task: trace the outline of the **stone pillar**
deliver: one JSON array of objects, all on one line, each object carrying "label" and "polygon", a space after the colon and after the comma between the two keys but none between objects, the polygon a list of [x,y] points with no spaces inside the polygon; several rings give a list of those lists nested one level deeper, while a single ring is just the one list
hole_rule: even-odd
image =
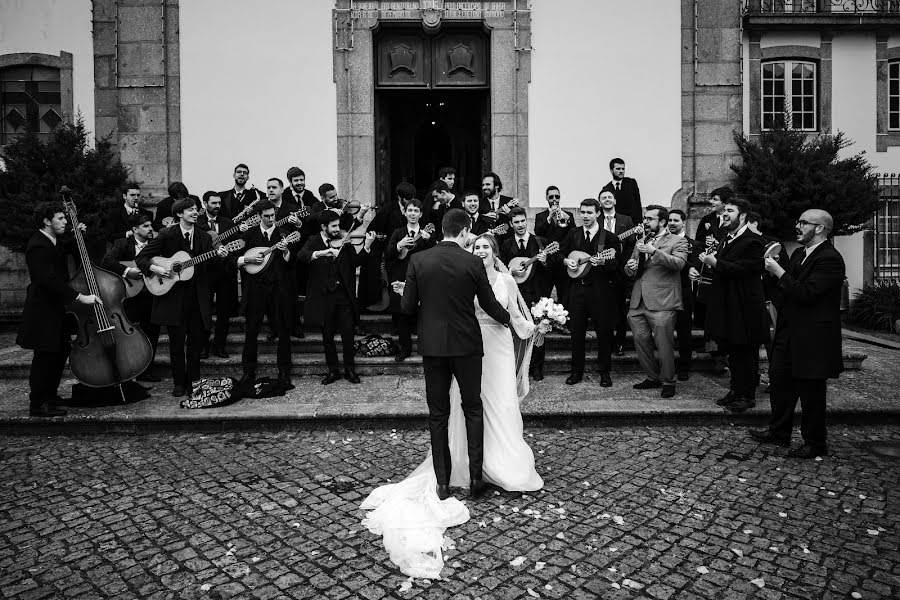
[{"label": "stone pillar", "polygon": [[740,158],[732,135],[742,132],[743,110],[742,36],[740,3],[715,0],[682,0],[682,188],[673,196],[672,205],[686,209],[693,223],[707,211],[709,192],[716,187],[729,184],[734,177],[730,167]]},{"label": "stone pillar", "polygon": [[141,184],[145,199],[154,204],[165,196],[169,182],[181,179],[179,47],[178,0],[93,0],[93,22],[95,70],[96,133],[98,137],[108,137],[118,150],[123,164],[129,169],[132,178]]}]

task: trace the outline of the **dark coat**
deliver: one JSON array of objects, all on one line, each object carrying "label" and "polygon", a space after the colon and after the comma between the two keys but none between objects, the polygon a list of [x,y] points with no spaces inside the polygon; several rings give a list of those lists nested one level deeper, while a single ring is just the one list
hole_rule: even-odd
[{"label": "dark coat", "polygon": [[434,224],[438,237],[442,237],[442,221],[444,216],[450,209],[455,208],[464,210],[461,197],[457,195],[446,205],[441,205],[436,209],[432,208],[434,203],[430,200],[423,201],[423,207],[422,216],[420,220],[421,224],[430,223]]},{"label": "dark coat", "polygon": [[694,238],[706,248],[707,242],[706,238],[710,235],[714,237],[716,241],[720,241],[724,231],[719,224],[719,216],[713,211],[703,216],[700,221]]},{"label": "dark coat", "polygon": [[[293,267],[296,258],[294,253],[289,253],[289,258],[286,262],[282,251],[274,251],[271,256],[269,266],[263,271],[254,275],[242,270],[241,277],[242,287],[241,310],[243,314],[255,314],[259,311],[263,310],[272,295],[279,294],[288,296],[292,303],[291,291],[294,287]],[[258,224],[242,233],[240,237],[246,244],[243,250],[230,255],[226,261],[232,269],[238,270],[238,259],[251,248],[271,246],[283,239],[284,235],[278,228],[274,228],[271,240],[267,241]]]},{"label": "dark coat", "polygon": [[703,265],[699,259],[699,254],[705,250],[704,245],[697,241],[685,235],[684,238],[689,244],[689,251],[686,263],[680,274],[681,278],[682,294],[684,310],[692,312],[694,303],[693,290],[693,283],[689,277],[689,271],[692,266],[699,271]]},{"label": "dark coat", "polygon": [[[617,236],[633,228],[636,223],[630,216],[617,211],[615,217],[614,232]],[[630,257],[632,254],[637,241],[638,236],[631,235],[624,240],[620,240],[622,247],[622,252],[623,256]],[[605,217],[601,211],[598,217],[598,222],[602,228],[605,223]]]},{"label": "dark coat", "polygon": [[302,197],[298,199],[296,194],[290,186],[282,192],[282,200],[299,206],[312,207],[320,200],[308,189],[303,190]]},{"label": "dark coat", "polygon": [[[409,250],[404,258],[400,260],[400,254],[396,246],[408,233],[408,226],[396,228],[389,239],[384,252],[385,267],[387,274],[388,285],[395,281],[405,281],[409,263],[414,254],[434,246],[436,242],[434,233],[426,240],[420,237],[413,248]],[[389,309],[391,313],[401,313],[401,296],[390,289],[390,305]]]},{"label": "dark coat", "polygon": [[504,324],[509,324],[509,313],[497,302],[481,260],[452,242],[443,242],[430,249],[415,254],[410,261],[401,306],[404,313],[413,314],[419,311],[418,350],[422,356],[444,357],[469,356],[483,356],[483,344],[479,325],[475,313],[474,301],[477,297],[480,306],[489,316]]},{"label": "dark coat", "polygon": [[[195,289],[205,330],[211,329],[211,307],[209,287],[208,261],[195,266],[193,276],[190,280],[177,282],[169,292],[161,296],[154,296],[151,320],[154,324],[177,326],[186,326],[182,321],[185,303],[192,301]],[[181,235],[180,228],[177,224],[164,229],[145,246],[135,259],[137,267],[146,275],[151,275],[150,267],[154,257],[171,257],[177,252],[183,250],[195,256],[212,250],[212,240],[207,232],[195,226],[193,236],[193,250],[189,249]],[[210,260],[222,260],[217,257]]]},{"label": "dark coat", "polygon": [[244,192],[240,200],[236,196],[233,188],[226,191],[220,192],[219,196],[221,197],[222,203],[221,213],[230,219],[240,213],[242,209],[250,204],[258,198],[263,197],[262,192],[253,188],[245,188]]},{"label": "dark coat", "polygon": [[604,191],[612,191],[616,199],[616,208],[617,212],[630,216],[633,223],[642,223],[643,209],[639,188],[637,182],[632,178],[624,177],[621,183],[619,192],[615,190],[615,186],[613,181],[609,182],[602,188],[600,194]]},{"label": "dark coat", "polygon": [[25,258],[30,278],[16,343],[23,348],[49,352],[63,352],[65,307],[77,299],[78,293],[68,283],[69,279],[66,262],[66,253],[59,239],[55,246],[48,237],[37,230],[29,240],[26,247]]},{"label": "dark coat", "polygon": [[[120,261],[134,261],[136,256],[134,238],[122,238],[115,241],[104,256],[101,263],[101,267],[122,277],[126,268]],[[153,295],[145,288],[138,295],[124,300],[126,312],[132,321],[146,322],[152,313]],[[127,282],[137,281],[128,279]]]},{"label": "dark coat", "polygon": [[[498,214],[497,218],[491,227],[495,227],[502,224],[510,225],[510,218],[509,213],[503,213],[498,210]],[[491,206],[489,201],[482,196],[479,208],[479,213],[484,214],[491,211]],[[514,199],[509,196],[501,195],[499,197],[499,201],[498,208],[504,206]],[[506,233],[497,235],[497,240],[501,243],[513,235],[511,227]]]},{"label": "dark coat", "polygon": [[[130,226],[128,223],[129,216],[124,203],[111,211],[106,217],[106,221],[105,226],[107,234],[107,241],[112,242],[121,238],[125,238],[128,231],[130,231]],[[154,219],[153,214],[149,211],[142,208],[138,208],[138,212],[153,221]],[[171,204],[169,210],[171,211]]]},{"label": "dark coat", "polygon": [[[551,274],[547,267],[553,264],[554,259],[558,260],[559,253],[548,257],[546,266],[539,261],[535,261],[532,265],[532,273],[528,280],[518,285],[519,289],[527,304],[531,305],[537,301],[541,296],[548,295],[552,285]],[[548,245],[548,241],[532,234],[528,238],[524,252],[520,250],[515,236],[504,241],[500,248],[500,258],[508,266],[511,259],[516,257],[531,258],[535,256]]]},{"label": "dark coat", "polygon": [[801,266],[806,249],[801,247],[793,253],[787,271],[779,280],[780,300],[775,337],[786,336],[790,339],[791,364],[793,377],[803,379],[815,379],[836,378],[843,369],[840,315],[840,297],[845,274],[845,265],[841,255],[830,242],[826,241],[816,248]]},{"label": "dark coat", "polygon": [[716,257],[718,262],[712,272],[712,281],[704,301],[706,305],[706,332],[713,340],[732,344],[756,346],[770,342],[769,319],[766,309],[762,282],[764,245],[761,237],[748,230],[728,244],[721,242]]},{"label": "dark coat", "polygon": [[534,230],[535,235],[546,239],[551,242],[554,241],[560,242],[575,225],[575,221],[573,213],[569,211],[563,211],[568,215],[569,219],[566,227],[561,227],[548,221],[550,210],[548,209],[537,213],[535,217]]},{"label": "dark coat", "polygon": [[[237,306],[238,299],[237,288],[237,268],[235,263],[236,259],[231,260],[213,260],[206,263],[211,290],[217,294],[217,310],[224,306],[229,307]],[[209,214],[199,215],[196,226],[208,232],[211,237],[224,232],[234,227],[234,222],[220,211],[214,221],[218,226],[218,233],[210,222]],[[227,298],[222,297],[226,294]],[[235,254],[239,256],[240,252]]]},{"label": "dark coat", "polygon": [[[606,231],[601,226],[598,234],[585,246],[583,227],[571,229],[560,245],[560,256],[566,258],[575,249],[595,256],[600,248],[605,249],[612,248],[616,249],[616,257],[607,261],[602,265],[592,268],[584,280],[589,281],[589,292],[593,303],[603,307],[604,322],[595,324],[599,330],[613,329],[618,321],[618,313],[616,309],[620,302],[617,291],[616,284],[620,279],[621,267],[625,259],[621,251],[621,244],[616,236]],[[583,285],[580,279],[570,279],[570,290],[577,285]]]},{"label": "dark coat", "polygon": [[359,319],[359,311],[356,292],[356,268],[366,260],[368,253],[363,250],[357,253],[353,245],[348,243],[343,246],[337,259],[323,258],[312,259],[313,252],[328,249],[320,234],[308,239],[298,254],[298,260],[309,265],[306,299],[304,306],[304,328],[321,327],[323,323],[326,297],[326,286],[328,279],[329,263],[336,261],[337,277],[349,296],[355,321]]}]

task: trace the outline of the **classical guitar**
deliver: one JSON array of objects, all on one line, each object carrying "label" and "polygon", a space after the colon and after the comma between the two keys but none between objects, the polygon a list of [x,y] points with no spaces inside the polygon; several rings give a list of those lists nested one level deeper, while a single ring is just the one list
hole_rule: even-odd
[{"label": "classical guitar", "polygon": [[213,235],[212,242],[214,246],[226,241],[230,238],[260,223],[261,219],[259,214],[255,214],[245,221],[238,225],[218,234]]},{"label": "classical guitar", "polygon": [[[126,298],[131,298],[139,294],[145,287],[145,285],[142,277],[135,279],[129,278],[122,276],[125,283],[125,288]],[[137,269],[137,268],[134,260],[122,260],[118,263],[127,268]]]},{"label": "classical guitar", "polygon": [[[490,234],[496,236],[502,235],[506,234],[509,230],[509,224],[504,223],[493,228],[487,230],[484,234]],[[475,235],[477,234],[470,233],[466,243],[466,247],[471,246],[478,237],[483,234]]]},{"label": "classical guitar", "polygon": [[[521,284],[529,280],[533,271],[533,265],[538,259],[537,255],[531,258],[515,257],[510,260],[508,267],[513,277],[517,284]],[[559,251],[559,243],[554,241],[547,245],[542,251],[548,256]],[[514,274],[520,270],[524,270],[524,274],[519,275]]]},{"label": "classical guitar", "polygon": [[304,207],[299,210],[291,213],[287,216],[275,221],[274,226],[277,227],[281,227],[288,223],[290,219],[290,217],[295,216],[299,219],[305,218],[310,215],[310,207]]},{"label": "classical guitar", "polygon": [[622,241],[633,235],[638,235],[644,233],[644,229],[643,225],[638,225],[617,235],[618,239]]},{"label": "classical guitar", "polygon": [[[567,258],[576,261],[576,267],[567,267],[568,276],[574,279],[580,279],[586,277],[590,271],[592,266],[590,262],[592,255],[578,250],[574,250],[568,254]],[[616,252],[614,248],[608,248],[594,256],[604,260],[615,258]]]},{"label": "classical guitar", "polygon": [[249,274],[254,275],[266,270],[271,263],[271,259],[275,251],[283,250],[285,246],[296,242],[300,240],[301,236],[300,232],[293,232],[277,243],[269,247],[263,246],[250,248],[244,254],[245,259],[254,256],[262,257],[262,263],[257,264],[245,262],[243,265],[244,270]]},{"label": "classical guitar", "polygon": [[[155,273],[144,277],[144,282],[147,288],[153,295],[160,296],[165,294],[171,290],[177,282],[192,279],[194,272],[194,267],[210,259],[218,256],[218,250],[214,249],[194,257],[190,256],[188,252],[181,250],[167,258],[157,257],[152,258],[152,264],[161,266],[171,271],[172,275],[168,277],[164,277]],[[242,240],[234,240],[222,246],[229,253],[243,248],[247,244]]]}]

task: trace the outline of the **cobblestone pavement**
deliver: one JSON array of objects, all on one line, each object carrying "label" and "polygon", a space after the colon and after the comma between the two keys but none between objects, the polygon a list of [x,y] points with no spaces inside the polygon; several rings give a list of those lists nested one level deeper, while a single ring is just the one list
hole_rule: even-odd
[{"label": "cobblestone pavement", "polygon": [[738,426],[530,428],[528,436],[547,487],[536,494],[494,493],[470,505],[472,520],[447,531],[456,548],[448,550],[442,580],[406,580],[389,561],[379,539],[361,527],[358,503],[375,485],[402,477],[423,459],[428,437],[420,429],[340,429],[270,433],[157,433],[138,435],[8,436],[0,441],[0,596],[7,598],[532,598],[900,598],[900,472],[897,460],[870,455],[864,445],[873,438],[900,442],[900,426],[835,427],[830,431],[832,456],[820,461],[788,461],[784,449],[756,446]]}]

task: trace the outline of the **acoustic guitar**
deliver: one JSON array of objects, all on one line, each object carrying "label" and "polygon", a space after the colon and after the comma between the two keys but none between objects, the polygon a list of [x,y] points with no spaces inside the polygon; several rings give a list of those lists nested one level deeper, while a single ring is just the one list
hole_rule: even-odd
[{"label": "acoustic guitar", "polygon": [[[123,276],[123,278],[125,285],[126,298],[131,298],[137,296],[145,287],[145,285],[142,277],[136,279],[128,278]],[[137,268],[134,260],[123,260],[118,262],[125,267],[135,269]]]},{"label": "acoustic guitar", "polygon": [[[567,267],[567,272],[570,278],[577,279],[581,279],[587,276],[590,271],[592,266],[590,262],[592,255],[578,250],[573,250],[566,258],[577,261],[575,268]],[[615,258],[616,253],[615,248],[608,248],[594,256],[604,260]]]},{"label": "acoustic guitar", "polygon": [[478,235],[470,233],[466,243],[466,247],[470,247],[479,236],[486,234],[491,234],[495,236],[502,235],[506,234],[509,230],[509,224],[504,223],[493,228],[489,229],[483,234]]},{"label": "acoustic guitar", "polygon": [[[538,259],[537,255],[531,258],[515,257],[511,259],[508,266],[509,270],[517,284],[521,284],[529,280],[533,271],[533,265]],[[548,256],[559,251],[559,243],[554,241],[547,245],[542,251]],[[515,272],[524,268],[524,273],[516,276]]]},{"label": "acoustic guitar", "polygon": [[304,207],[299,210],[291,213],[287,216],[275,221],[274,226],[277,227],[281,227],[289,222],[291,216],[295,216],[299,219],[305,218],[310,215],[310,207]]},{"label": "acoustic guitar", "polygon": [[267,269],[271,263],[271,259],[275,251],[283,250],[282,246],[288,245],[295,243],[301,239],[301,232],[293,232],[274,245],[268,247],[264,246],[254,247],[246,251],[243,256],[246,258],[253,256],[258,256],[262,258],[262,263],[257,264],[245,262],[242,266],[247,273],[253,275],[260,273]]},{"label": "acoustic guitar", "polygon": [[644,233],[644,229],[643,225],[636,225],[636,226],[617,235],[618,239],[622,241],[633,235],[639,235]]},{"label": "acoustic guitar", "polygon": [[[147,288],[153,295],[162,296],[171,290],[177,282],[190,280],[194,273],[194,267],[210,259],[218,256],[218,251],[214,249],[194,257],[190,256],[188,252],[181,250],[169,257],[156,257],[152,258],[152,264],[164,267],[173,273],[169,278],[154,273],[149,276],[144,275],[144,282]],[[229,253],[243,248],[246,244],[244,240],[235,240],[222,246]]]},{"label": "acoustic guitar", "polygon": [[238,225],[218,234],[213,235],[212,242],[214,246],[218,244],[226,241],[230,238],[260,223],[261,219],[259,214],[256,214],[245,221]]}]

